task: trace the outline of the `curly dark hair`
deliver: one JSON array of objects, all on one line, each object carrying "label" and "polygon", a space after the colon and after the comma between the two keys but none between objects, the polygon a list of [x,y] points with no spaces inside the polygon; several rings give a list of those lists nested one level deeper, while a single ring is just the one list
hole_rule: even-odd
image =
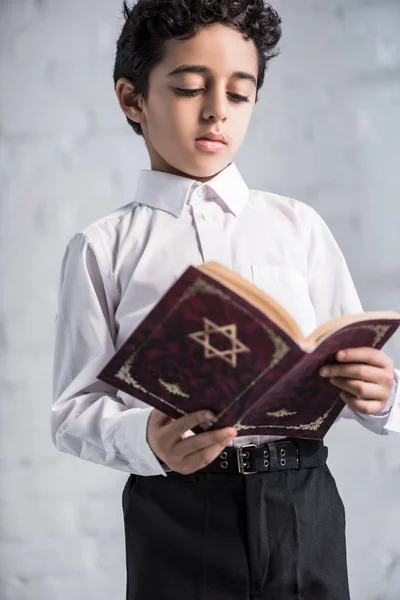
[{"label": "curly dark hair", "polygon": [[[190,39],[203,27],[211,24],[218,23],[237,28],[246,38],[254,42],[258,55],[258,74],[257,91],[263,86],[267,61],[277,55],[276,47],[281,37],[281,19],[276,11],[262,0],[139,0],[130,8],[127,2],[123,1],[123,13],[125,22],[118,40],[113,77],[115,85],[119,78],[128,78],[135,87],[136,92],[147,98],[149,74],[156,65],[160,63],[163,57],[164,43],[171,38]],[[137,134],[143,135],[140,125],[127,118],[128,122]]]}]

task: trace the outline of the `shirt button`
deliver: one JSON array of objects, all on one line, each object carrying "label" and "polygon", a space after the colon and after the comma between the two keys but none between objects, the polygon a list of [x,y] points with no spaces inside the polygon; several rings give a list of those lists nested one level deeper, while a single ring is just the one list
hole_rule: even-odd
[{"label": "shirt button", "polygon": [[199,187],[197,191],[199,197],[204,198],[207,196],[207,189],[204,187]]}]

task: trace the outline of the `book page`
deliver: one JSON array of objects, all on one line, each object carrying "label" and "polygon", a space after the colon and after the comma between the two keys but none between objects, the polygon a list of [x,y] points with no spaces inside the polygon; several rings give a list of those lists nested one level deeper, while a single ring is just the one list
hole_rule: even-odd
[{"label": "book page", "polygon": [[345,315],[331,320],[321,325],[309,336],[300,342],[301,347],[308,352],[312,352],[316,347],[332,334],[350,324],[357,323],[361,323],[367,321],[376,321],[376,320],[384,322],[387,320],[400,319],[400,314],[393,311],[368,311],[364,313],[349,315]]},{"label": "book page", "polygon": [[209,261],[196,268],[218,281],[233,291],[260,310],[272,320],[306,352],[311,352],[330,335],[350,324],[372,320],[381,320],[400,319],[400,314],[393,311],[369,311],[359,314],[345,315],[332,319],[321,325],[311,334],[305,338],[296,322],[286,310],[274,299],[252,283],[230,269],[215,262]]},{"label": "book page", "polygon": [[272,320],[288,335],[298,344],[300,345],[305,341],[301,331],[295,320],[291,316],[281,305],[270,296],[240,275],[217,263],[211,262],[207,262],[197,268],[197,269],[218,281],[236,293],[245,300],[252,304]]}]

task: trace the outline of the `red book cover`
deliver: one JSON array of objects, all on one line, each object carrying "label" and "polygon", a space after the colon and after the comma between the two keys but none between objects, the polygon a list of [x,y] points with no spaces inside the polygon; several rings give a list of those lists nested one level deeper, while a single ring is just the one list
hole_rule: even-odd
[{"label": "red book cover", "polygon": [[338,349],[366,346],[381,348],[400,326],[400,315],[377,320],[368,320],[347,325],[325,337],[312,352],[305,350],[263,312],[229,288],[195,267],[189,267],[171,287],[101,372],[99,378],[175,418],[202,409],[211,409],[218,417],[212,428],[235,426],[239,435],[263,434],[313,438],[322,438],[340,413],[344,405],[339,396],[339,390],[317,374],[323,364],[334,362]]}]

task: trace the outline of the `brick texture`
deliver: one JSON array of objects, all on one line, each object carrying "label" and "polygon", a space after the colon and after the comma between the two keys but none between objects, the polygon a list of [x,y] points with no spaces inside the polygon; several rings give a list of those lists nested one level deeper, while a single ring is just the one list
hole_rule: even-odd
[{"label": "brick texture", "polygon": [[[115,39],[122,24],[119,0],[0,0],[0,276],[1,280],[0,317],[1,391],[0,414],[0,599],[5,600],[124,599],[125,573],[121,494],[127,476],[59,453],[52,447],[49,430],[52,351],[60,262],[66,243],[77,230],[132,198],[139,168],[149,167],[142,140],[131,133],[119,110],[113,89],[112,72]],[[281,56],[272,62],[248,136],[237,161],[250,186],[292,196],[313,205],[329,223],[347,259],[365,308],[400,308],[400,185],[398,163],[400,150],[400,4],[398,0],[277,0],[274,5],[282,12],[284,31]],[[341,423],[329,434],[330,464],[347,507],[349,568],[353,600],[394,600],[400,598],[400,436],[377,437],[353,423]],[[387,349],[400,366],[399,335]]]}]

